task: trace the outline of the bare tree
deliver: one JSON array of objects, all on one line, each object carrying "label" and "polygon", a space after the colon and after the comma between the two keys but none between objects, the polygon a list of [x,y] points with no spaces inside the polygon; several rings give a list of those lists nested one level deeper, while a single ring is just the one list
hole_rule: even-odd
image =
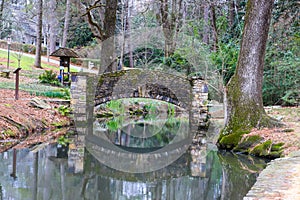
[{"label": "bare tree", "polygon": [[0,6],[0,39],[2,39],[3,24],[3,19],[4,5],[5,0],[2,0]]},{"label": "bare tree", "polygon": [[162,27],[165,40],[165,57],[168,57],[175,53],[176,46],[176,40],[178,32],[179,32],[182,25],[183,13],[183,0],[159,0],[158,3],[157,21]]},{"label": "bare tree", "polygon": [[67,0],[66,3],[66,9],[65,14],[64,25],[63,32],[62,47],[66,47],[67,43],[68,35],[69,26],[70,16],[71,3],[70,0]]},{"label": "bare tree", "polygon": [[36,39],[37,37],[36,44],[36,49],[35,60],[34,67],[41,68],[41,62],[42,44],[42,34],[43,16],[43,0],[38,0],[37,5],[37,14],[38,12],[37,18],[37,22]]},{"label": "bare tree", "polygon": [[206,2],[204,2],[203,15],[204,24],[203,31],[203,37],[202,39],[203,43],[207,44],[208,46],[209,42],[210,29],[209,26],[209,7],[210,7],[208,3]]},{"label": "bare tree", "polygon": [[59,22],[58,17],[56,0],[51,0],[47,2],[49,7],[48,8],[49,12],[48,16],[49,16],[47,21],[48,21],[49,30],[48,35],[48,43],[49,53],[51,53],[55,51],[56,50],[56,46],[57,36],[59,28]]}]

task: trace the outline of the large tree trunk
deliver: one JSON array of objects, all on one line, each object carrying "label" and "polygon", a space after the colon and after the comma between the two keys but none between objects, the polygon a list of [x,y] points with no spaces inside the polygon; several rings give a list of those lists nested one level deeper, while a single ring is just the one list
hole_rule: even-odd
[{"label": "large tree trunk", "polygon": [[219,139],[218,143],[221,148],[231,149],[235,147],[243,134],[250,132],[251,129],[255,127],[263,127],[273,125],[272,119],[266,115],[263,105],[262,96],[263,71],[265,51],[273,4],[273,0],[248,0],[246,14],[240,53],[235,74],[231,79],[226,87],[226,102],[225,100],[226,112],[225,121],[226,125]]},{"label": "large tree trunk", "polygon": [[115,50],[115,42],[114,38],[116,26],[116,16],[118,1],[116,0],[107,0],[106,5],[107,3],[105,10],[104,24],[103,31],[104,29],[103,36],[101,46],[101,68],[98,73],[103,73],[103,71],[108,72],[113,71],[113,67],[116,65]]},{"label": "large tree trunk", "polygon": [[37,27],[36,38],[37,36],[36,44],[36,48],[35,61],[34,66],[38,68],[41,68],[41,60],[42,42],[42,24],[43,6],[43,0],[39,0],[37,4],[38,19],[37,20]]},{"label": "large tree trunk", "polygon": [[66,5],[65,19],[64,24],[63,34],[62,47],[66,47],[68,36],[69,23],[70,19],[70,9],[71,7],[70,0],[67,0]]}]

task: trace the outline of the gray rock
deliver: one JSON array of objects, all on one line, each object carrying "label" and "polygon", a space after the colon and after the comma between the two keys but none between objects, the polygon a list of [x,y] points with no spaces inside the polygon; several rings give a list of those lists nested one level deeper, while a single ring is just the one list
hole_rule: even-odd
[{"label": "gray rock", "polygon": [[30,106],[32,107],[36,107],[42,109],[51,109],[51,105],[50,105],[44,100],[40,99],[36,97],[32,99],[29,103]]}]

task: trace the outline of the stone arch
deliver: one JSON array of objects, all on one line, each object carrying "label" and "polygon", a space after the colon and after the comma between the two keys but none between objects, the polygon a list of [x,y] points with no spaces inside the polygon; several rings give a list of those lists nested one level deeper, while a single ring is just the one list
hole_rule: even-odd
[{"label": "stone arch", "polygon": [[129,69],[127,70],[118,71],[107,73],[101,74],[98,80],[97,86],[95,92],[95,106],[96,106],[109,101],[124,98],[147,98],[159,100],[168,102],[176,105],[186,109],[190,106],[191,98],[192,100],[191,91],[191,86],[190,81],[186,78],[178,76],[172,74],[168,74],[161,71],[155,71],[140,69]]}]

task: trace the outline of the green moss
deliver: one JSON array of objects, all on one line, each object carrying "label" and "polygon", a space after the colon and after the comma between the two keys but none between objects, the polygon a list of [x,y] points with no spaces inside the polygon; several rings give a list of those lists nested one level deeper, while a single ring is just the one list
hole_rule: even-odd
[{"label": "green moss", "polygon": [[290,128],[287,128],[282,131],[284,132],[294,132],[294,129]]},{"label": "green moss", "polygon": [[263,138],[261,136],[257,135],[251,135],[253,136],[248,136],[241,140],[239,144],[234,148],[233,147],[233,151],[238,152],[248,153],[249,152],[249,148],[254,146],[261,142]]},{"label": "green moss", "polygon": [[270,153],[267,157],[271,159],[280,158],[282,156],[283,150],[279,150],[281,151],[274,151],[270,152]]},{"label": "green moss", "polygon": [[247,134],[251,131],[245,130],[241,130],[239,131],[235,131],[234,133],[226,135],[220,134],[223,136],[219,138],[218,145],[221,148],[230,150],[237,146],[241,139],[244,134]]},{"label": "green moss", "polygon": [[268,140],[263,143],[256,146],[250,151],[250,154],[252,154],[256,156],[266,157],[270,155],[272,145],[272,141],[270,140]]},{"label": "green moss", "polygon": [[0,136],[0,138],[9,137],[15,137],[16,135],[16,133],[12,132],[14,131],[10,129],[6,129]]},{"label": "green moss", "polygon": [[278,151],[282,150],[282,148],[284,144],[285,143],[275,143],[277,144],[272,144],[271,151]]}]

